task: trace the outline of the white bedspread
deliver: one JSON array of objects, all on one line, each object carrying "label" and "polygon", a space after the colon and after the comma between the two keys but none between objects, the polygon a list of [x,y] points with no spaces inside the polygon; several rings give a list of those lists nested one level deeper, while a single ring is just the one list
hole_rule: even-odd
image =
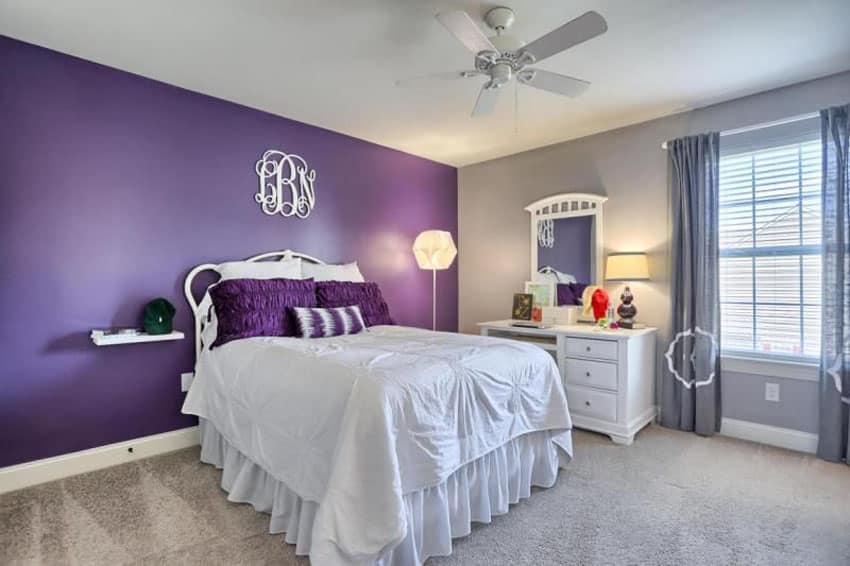
[{"label": "white bedspread", "polygon": [[571,456],[570,418],[557,367],[549,355],[535,346],[507,340],[380,325],[358,335],[322,339],[256,338],[235,341],[202,354],[182,411],[208,419],[233,446],[305,499],[321,503],[313,528],[311,558],[312,564],[367,564],[403,539],[407,529],[402,495],[444,482],[452,472],[522,434],[540,430],[563,430],[554,441]]}]

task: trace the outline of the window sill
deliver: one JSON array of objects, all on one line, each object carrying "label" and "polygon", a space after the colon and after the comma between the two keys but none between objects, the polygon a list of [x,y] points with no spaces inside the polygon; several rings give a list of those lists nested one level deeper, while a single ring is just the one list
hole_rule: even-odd
[{"label": "window sill", "polygon": [[813,382],[819,382],[819,367],[817,362],[774,360],[730,354],[721,354],[721,370],[725,371],[762,376]]}]

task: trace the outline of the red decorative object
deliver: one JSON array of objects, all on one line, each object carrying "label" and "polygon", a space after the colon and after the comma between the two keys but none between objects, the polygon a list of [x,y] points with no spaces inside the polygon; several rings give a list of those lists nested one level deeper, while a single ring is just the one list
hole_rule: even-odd
[{"label": "red decorative object", "polygon": [[538,306],[534,306],[532,309],[532,321],[537,322],[542,322],[543,315],[542,314],[542,308]]},{"label": "red decorative object", "polygon": [[591,299],[591,305],[594,315],[595,320],[598,321],[602,318],[606,317],[610,301],[608,293],[603,288],[598,288],[593,293]]}]

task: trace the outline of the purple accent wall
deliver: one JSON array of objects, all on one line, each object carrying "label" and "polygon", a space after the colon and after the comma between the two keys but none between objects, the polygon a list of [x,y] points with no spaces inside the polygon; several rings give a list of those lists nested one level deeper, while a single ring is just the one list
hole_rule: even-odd
[{"label": "purple accent wall", "polygon": [[546,248],[538,246],[538,266],[542,267],[548,265],[559,271],[574,275],[579,283],[588,283],[592,281],[590,272],[591,258],[591,241],[593,229],[593,216],[579,216],[558,219],[554,220],[554,230],[555,244],[553,248]]},{"label": "purple accent wall", "polygon": [[[193,425],[194,420],[181,414],[180,373],[193,369],[191,318],[181,292],[184,276],[196,264],[243,258],[264,251],[291,248],[331,261],[358,260],[367,279],[379,282],[398,323],[430,328],[431,273],[417,269],[410,246],[421,229],[447,229],[457,237],[457,169],[353,138],[216,99],[0,36],[0,327],[0,467]],[[299,154],[317,171],[315,210],[307,220],[264,216],[253,199],[257,183],[253,163],[270,147]],[[174,326],[188,333],[184,341],[96,348],[87,337],[91,328],[138,324],[145,301],[163,295],[178,308]],[[438,273],[438,324],[441,329],[457,330],[457,261],[452,269]]]}]

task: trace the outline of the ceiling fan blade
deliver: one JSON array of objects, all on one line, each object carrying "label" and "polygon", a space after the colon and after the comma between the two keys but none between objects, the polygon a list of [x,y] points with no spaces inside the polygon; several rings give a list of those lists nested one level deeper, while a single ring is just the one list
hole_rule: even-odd
[{"label": "ceiling fan blade", "polygon": [[484,51],[490,51],[499,52],[466,12],[462,11],[452,11],[450,12],[443,12],[436,15],[436,19],[466,47],[470,51],[474,54]]},{"label": "ceiling fan blade", "polygon": [[457,71],[437,73],[416,77],[402,79],[395,81],[396,86],[403,87],[417,88],[436,84],[443,81],[467,78],[483,74],[482,72],[474,70],[468,71]]},{"label": "ceiling fan blade", "polygon": [[500,88],[490,86],[490,83],[486,83],[480,91],[475,105],[472,112],[472,117],[477,117],[492,113],[499,95]]},{"label": "ceiling fan blade", "polygon": [[581,95],[589,87],[590,83],[583,80],[552,72],[536,69],[527,69],[519,73],[517,77],[518,81],[530,86],[565,96],[574,97]]},{"label": "ceiling fan blade", "polygon": [[528,54],[537,62],[563,51],[602,34],[606,32],[608,28],[606,21],[598,12],[589,11],[523,47],[519,54]]}]

